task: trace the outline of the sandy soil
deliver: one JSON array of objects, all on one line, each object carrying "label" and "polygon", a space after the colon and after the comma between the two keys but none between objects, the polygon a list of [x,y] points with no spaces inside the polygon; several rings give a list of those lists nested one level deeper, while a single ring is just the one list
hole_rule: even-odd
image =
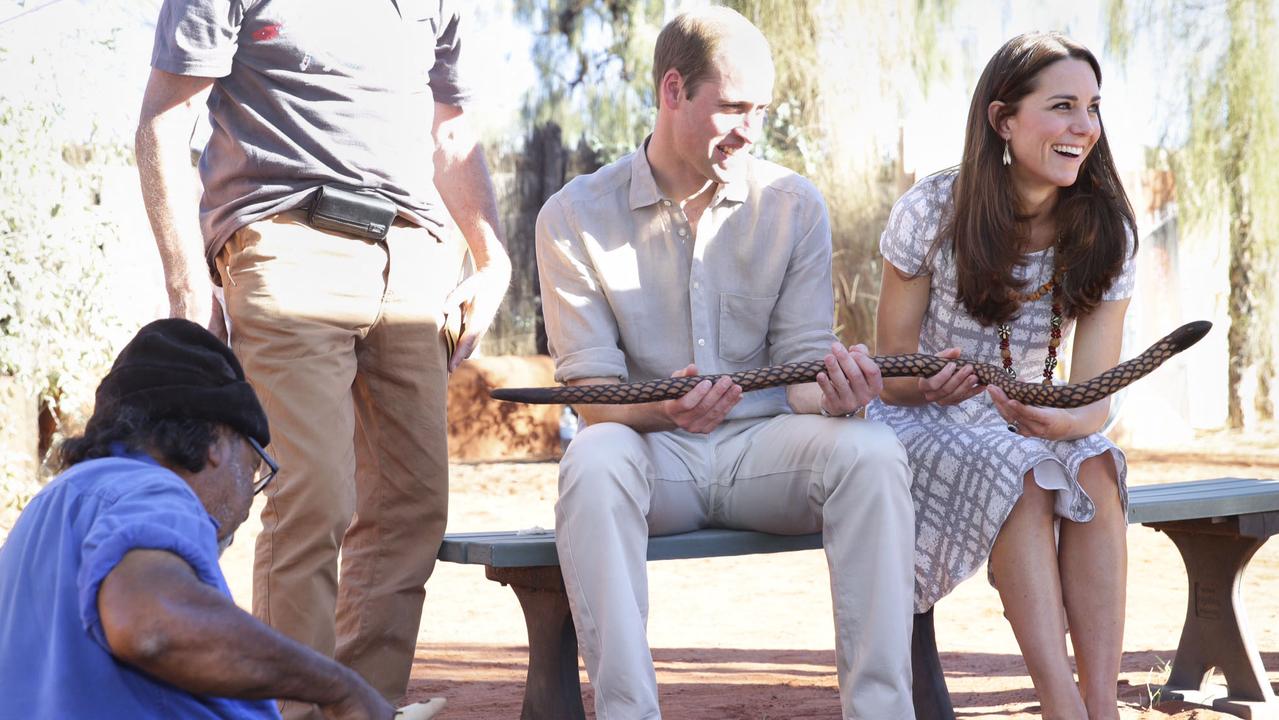
[{"label": "sandy soil", "polygon": [[[650,635],[667,719],[837,719],[839,715],[826,565],[821,551],[776,555],[650,563]],[[482,567],[439,564],[430,584],[408,699],[447,696],[446,720],[518,718],[526,660],[526,635],[518,603],[510,590],[485,579]],[[994,590],[984,580],[984,570],[937,605],[937,638],[957,714],[962,718],[1035,717],[1037,706],[1032,686]],[[1162,534],[1135,526],[1130,531],[1129,603],[1120,690],[1125,720],[1175,717],[1180,720],[1234,717],[1170,703],[1151,704],[1149,689],[1159,685],[1175,652],[1185,611],[1186,581],[1176,549]],[[552,463],[454,465],[450,532],[553,526],[556,466]],[[1279,428],[1242,438],[1223,433],[1203,435],[1192,446],[1171,450],[1129,451],[1131,485],[1228,476],[1279,478]],[[1279,543],[1263,546],[1245,576],[1243,594],[1253,633],[1273,686],[1279,689]],[[248,603],[253,519],[222,562],[238,601]],[[583,671],[582,680],[588,717],[593,717],[590,689]]]}]

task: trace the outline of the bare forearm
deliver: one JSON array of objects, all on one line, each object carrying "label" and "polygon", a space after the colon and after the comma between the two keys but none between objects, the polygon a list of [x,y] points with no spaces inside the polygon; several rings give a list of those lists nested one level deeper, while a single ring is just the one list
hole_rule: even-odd
[{"label": "bare forearm", "polygon": [[820,414],[821,388],[815,383],[804,383],[806,384],[786,386],[786,392],[788,403],[794,413],[799,414]]},{"label": "bare forearm", "polygon": [[147,673],[195,694],[245,698],[286,698],[329,705],[340,700],[350,683],[348,670],[269,628],[244,612],[211,588],[199,588],[177,602],[158,609],[153,618],[156,634],[166,639],[151,652],[132,658],[131,662]]},{"label": "bare forearm", "polygon": [[573,406],[587,424],[597,424],[607,422],[623,424],[638,432],[657,432],[673,430],[677,427],[671,418],[664,413],[660,402],[632,405],[607,405],[585,404]]},{"label": "bare forearm", "polygon": [[917,378],[884,378],[884,390],[880,398],[887,404],[902,406],[916,406],[928,403],[920,390]]},{"label": "bare forearm", "polygon": [[[194,121],[193,107],[202,100],[210,82],[206,79],[174,76],[154,71],[148,87],[135,137],[135,152],[144,203],[161,258],[172,314],[206,322],[211,289],[198,215],[198,185],[190,160],[189,138]],[[198,314],[187,306],[195,303]]]},{"label": "bare forearm", "polygon": [[436,152],[436,183],[448,211],[464,237],[478,270],[492,269],[510,274],[509,259],[501,241],[495,193],[489,176],[482,148],[475,144],[468,149],[450,155],[442,149]]},{"label": "bare forearm", "polygon": [[1067,435],[1057,439],[1070,440],[1078,439],[1100,431],[1109,416],[1110,398],[1104,398],[1089,405],[1069,410],[1071,420]]},{"label": "bare forearm", "polygon": [[162,550],[134,550],[127,554],[103,582],[98,595],[99,616],[112,653],[122,661],[193,694],[253,699],[286,698],[327,705],[335,704],[363,687],[352,671],[267,627],[213,588],[201,583],[183,560]]},{"label": "bare forearm", "polygon": [[502,243],[495,192],[488,171],[484,152],[461,109],[437,104],[437,119],[433,134],[435,145],[434,161],[435,183],[450,215],[466,240],[477,269],[482,271],[490,269],[510,275],[510,263]]}]

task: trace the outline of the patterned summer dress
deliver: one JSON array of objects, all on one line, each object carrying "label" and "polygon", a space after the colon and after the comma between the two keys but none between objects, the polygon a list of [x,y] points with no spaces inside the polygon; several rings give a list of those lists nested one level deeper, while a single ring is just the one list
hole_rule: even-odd
[{"label": "patterned summer dress", "polygon": [[[867,416],[892,426],[907,450],[914,473],[913,496],[916,513],[916,613],[925,611],[986,562],[996,536],[1022,492],[1022,477],[1033,468],[1038,485],[1055,491],[1055,514],[1076,522],[1091,521],[1096,507],[1077,481],[1079,468],[1086,459],[1110,451],[1116,464],[1122,502],[1127,508],[1126,463],[1123,453],[1099,433],[1074,441],[1049,441],[1012,434],[986,393],[982,393],[956,406],[891,406],[876,400],[868,407]],[[957,301],[957,275],[952,248],[944,247],[932,259],[929,304],[922,323],[919,352],[935,354],[948,347],[960,347],[964,359],[1001,365],[998,335],[994,326],[981,326]],[[881,241],[881,251],[887,262],[910,274],[920,268],[950,206],[954,174],[940,174],[923,179],[896,202]],[[1011,323],[1010,353],[1020,381],[1041,382],[1050,334],[1051,295],[1025,305]],[[1027,254],[1027,264],[1017,272],[1018,279],[1030,279],[1025,288],[1037,288],[1052,277],[1053,249]],[[1135,270],[1131,259],[1103,299],[1112,300],[1131,296]],[[1061,331],[1067,337],[1074,323],[1067,317]]]}]

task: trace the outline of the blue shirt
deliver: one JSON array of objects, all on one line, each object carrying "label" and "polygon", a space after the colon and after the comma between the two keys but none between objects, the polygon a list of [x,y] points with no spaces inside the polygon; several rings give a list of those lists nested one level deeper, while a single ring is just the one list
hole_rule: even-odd
[{"label": "blue shirt", "polygon": [[129,551],[139,548],[169,551],[187,562],[201,581],[231,597],[218,563],[216,523],[184,480],[143,455],[97,459],[77,464],[55,479],[33,499],[17,521],[0,555],[0,720],[16,720],[36,717],[149,718],[280,718],[274,702],[195,696],[117,660],[110,652],[97,609],[99,585]]}]

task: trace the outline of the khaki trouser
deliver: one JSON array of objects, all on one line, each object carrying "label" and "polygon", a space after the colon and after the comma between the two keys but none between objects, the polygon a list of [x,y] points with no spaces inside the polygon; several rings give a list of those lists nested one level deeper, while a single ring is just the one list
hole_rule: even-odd
[{"label": "khaki trouser", "polygon": [[[439,331],[443,301],[457,282],[464,244],[456,238],[441,243],[425,230],[396,224],[382,244],[316,230],[301,222],[301,213],[291,212],[241,228],[216,258],[232,326],[232,346],[267,413],[280,472],[268,488],[255,555],[253,613],[279,631],[353,668],[393,703],[404,696],[416,644],[426,583],[445,529],[447,509],[446,359]],[[314,706],[283,703],[287,718],[320,717]]]},{"label": "khaki trouser", "polygon": [[913,717],[910,657],[914,563],[913,506],[910,493],[911,474],[904,450],[893,432],[881,423],[785,414],[774,418],[732,421],[705,436],[671,432],[642,434],[612,422],[585,428],[571,443],[560,465],[560,495],[556,508],[556,545],[582,654],[595,694],[598,720],[648,720],[660,717],[654,668],[646,638],[647,598],[646,547],[648,536],[685,532],[704,527],[725,527],[785,534],[821,533],[830,571],[836,635],[837,669],[844,718],[891,720]]}]

